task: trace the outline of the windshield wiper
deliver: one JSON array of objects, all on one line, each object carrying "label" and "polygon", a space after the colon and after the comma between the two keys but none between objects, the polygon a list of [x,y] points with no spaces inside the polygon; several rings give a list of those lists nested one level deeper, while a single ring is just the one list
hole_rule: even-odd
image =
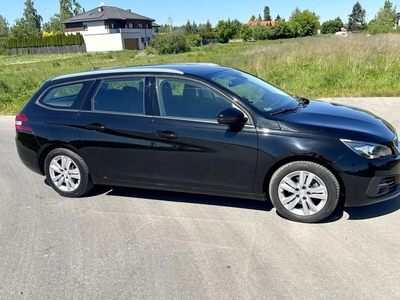
[{"label": "windshield wiper", "polygon": [[305,107],[309,104],[310,101],[308,99],[299,97],[295,97],[295,99],[299,102],[296,108],[285,108],[277,111],[270,114],[272,116],[284,113],[293,112],[298,111],[296,110],[300,107],[304,108]]},{"label": "windshield wiper", "polygon": [[291,112],[294,112],[298,109],[296,108],[286,108],[279,110],[270,114],[272,116],[278,115],[279,114]]}]

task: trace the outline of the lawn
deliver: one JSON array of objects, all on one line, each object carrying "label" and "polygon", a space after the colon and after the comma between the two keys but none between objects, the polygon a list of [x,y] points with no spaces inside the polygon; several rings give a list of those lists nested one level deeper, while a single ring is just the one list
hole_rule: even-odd
[{"label": "lawn", "polygon": [[175,55],[146,55],[145,51],[125,51],[105,53],[89,53],[58,55],[38,55],[0,56],[0,114],[15,114],[46,79],[61,74],[92,69],[91,62],[97,67],[113,67],[118,66],[194,62],[211,62],[240,69],[253,74],[295,95],[300,95],[308,98],[339,97],[400,96],[400,33],[374,36],[357,35],[345,37],[326,36],[286,40],[242,43],[216,44],[196,48],[187,53]]}]

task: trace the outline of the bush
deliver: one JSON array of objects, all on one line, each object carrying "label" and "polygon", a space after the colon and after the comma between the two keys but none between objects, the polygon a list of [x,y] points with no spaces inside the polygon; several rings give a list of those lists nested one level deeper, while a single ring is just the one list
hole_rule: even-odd
[{"label": "bush", "polygon": [[201,46],[200,45],[202,40],[200,36],[197,34],[186,34],[185,37],[187,44],[190,48],[195,47]]},{"label": "bush", "polygon": [[145,48],[144,51],[146,55],[154,55],[155,53],[155,51],[153,47],[151,46],[149,46]]},{"label": "bush", "polygon": [[253,36],[254,40],[262,40],[271,39],[273,34],[273,30],[272,27],[268,26],[264,26],[260,24],[257,24],[253,29]]},{"label": "bush", "polygon": [[237,27],[234,22],[232,22],[229,18],[228,21],[222,21],[224,20],[219,21],[216,27],[215,28],[215,33],[216,37],[220,43],[228,43],[230,39],[234,38],[237,32]]},{"label": "bush", "polygon": [[185,34],[181,33],[169,33],[171,34],[159,35],[158,35],[154,38],[152,43],[154,48],[156,49],[159,54],[173,54],[182,53],[190,51],[190,48],[185,37]]},{"label": "bush", "polygon": [[324,34],[333,34],[339,31],[341,31],[341,29],[343,26],[343,22],[338,18],[334,20],[325,21],[327,22],[322,23],[321,28],[321,33]]},{"label": "bush", "polygon": [[245,24],[241,27],[240,34],[240,35],[243,40],[244,41],[248,41],[252,39],[253,37],[253,29],[249,25]]}]

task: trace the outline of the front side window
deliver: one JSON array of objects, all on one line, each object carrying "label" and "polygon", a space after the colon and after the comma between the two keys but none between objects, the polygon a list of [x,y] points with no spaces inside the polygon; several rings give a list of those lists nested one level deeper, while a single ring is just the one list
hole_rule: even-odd
[{"label": "front side window", "polygon": [[227,108],[232,107],[232,103],[221,95],[208,87],[198,83],[182,79],[171,78],[158,78],[157,80],[158,96],[161,114],[167,117],[176,117],[192,119],[212,120],[216,121],[217,114]]},{"label": "front side window", "polygon": [[286,93],[262,80],[246,73],[236,70],[228,70],[212,74],[208,78],[210,79],[219,85],[227,89],[241,99],[259,110],[263,112],[271,112],[286,108],[293,108],[297,107],[298,103],[294,98]]},{"label": "front side window", "polygon": [[137,114],[144,114],[144,78],[125,78],[121,79],[104,80],[93,99],[93,111],[101,111]]},{"label": "front side window", "polygon": [[40,104],[53,108],[58,108],[79,109],[83,99],[92,83],[92,81],[87,81],[89,82],[71,83],[53,87],[47,90],[43,96],[39,101]]}]

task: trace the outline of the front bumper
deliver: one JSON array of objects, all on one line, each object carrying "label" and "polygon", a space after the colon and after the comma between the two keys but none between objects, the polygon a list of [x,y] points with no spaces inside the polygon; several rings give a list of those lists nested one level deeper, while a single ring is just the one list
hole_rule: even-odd
[{"label": "front bumper", "polygon": [[338,164],[342,163],[341,170],[346,170],[340,175],[343,181],[345,193],[345,206],[349,207],[362,206],[381,202],[393,199],[400,195],[400,155],[387,158],[383,158],[374,160],[368,160],[361,157],[355,161],[349,162],[346,158]]}]

